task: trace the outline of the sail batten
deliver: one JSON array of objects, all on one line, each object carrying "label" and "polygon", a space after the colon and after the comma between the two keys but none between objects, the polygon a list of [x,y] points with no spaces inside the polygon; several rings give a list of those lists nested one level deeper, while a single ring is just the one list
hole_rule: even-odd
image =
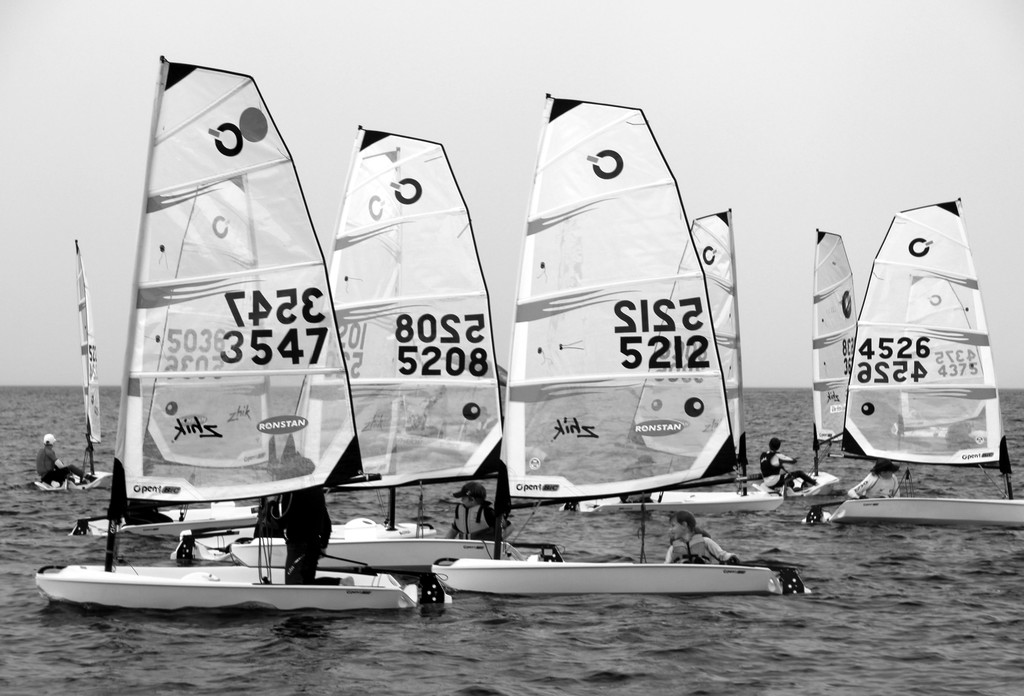
[{"label": "sail batten", "polygon": [[571,108],[549,97],[524,234],[509,377],[505,440],[511,495],[524,498],[581,499],[668,488],[732,471],[736,460],[711,302],[675,181],[641,110],[586,102],[572,102]]},{"label": "sail batten", "polygon": [[[161,84],[174,74],[173,87],[158,91],[137,260],[116,458],[124,468],[128,497],[158,502],[181,503],[258,497],[316,485],[360,473],[346,370],[338,338],[326,268],[290,156],[252,77],[212,69],[163,63]],[[329,375],[331,386],[316,390],[316,399],[301,400],[306,383]]]},{"label": "sail batten", "polygon": [[858,324],[844,434],[844,450],[922,464],[969,465],[994,465],[999,462],[1002,427],[991,347],[978,281],[964,226],[960,201],[925,207],[896,214],[876,257]]}]

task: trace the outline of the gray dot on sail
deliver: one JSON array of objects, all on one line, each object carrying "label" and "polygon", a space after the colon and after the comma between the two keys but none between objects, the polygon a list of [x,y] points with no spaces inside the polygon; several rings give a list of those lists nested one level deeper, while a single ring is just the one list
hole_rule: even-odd
[{"label": "gray dot on sail", "polygon": [[476,420],[481,414],[481,409],[479,405],[471,402],[464,405],[462,412],[464,417],[468,420]]},{"label": "gray dot on sail", "polygon": [[239,128],[244,138],[251,142],[257,142],[266,137],[268,130],[268,123],[265,115],[257,108],[251,107],[244,110],[241,115],[239,121]]},{"label": "gray dot on sail", "polygon": [[866,416],[870,416],[874,413],[875,409],[874,405],[868,401],[861,406],[861,412]]},{"label": "gray dot on sail", "polygon": [[176,402],[172,401],[165,406],[165,410],[166,414],[170,416],[174,416],[178,410],[178,406]]},{"label": "gray dot on sail", "polygon": [[656,411],[660,411],[663,405],[663,403],[660,399],[656,399],[651,402],[651,406],[652,410]]},{"label": "gray dot on sail", "polygon": [[704,413],[705,405],[701,399],[695,397],[687,400],[684,406],[684,410],[687,415],[693,418],[698,417]]}]

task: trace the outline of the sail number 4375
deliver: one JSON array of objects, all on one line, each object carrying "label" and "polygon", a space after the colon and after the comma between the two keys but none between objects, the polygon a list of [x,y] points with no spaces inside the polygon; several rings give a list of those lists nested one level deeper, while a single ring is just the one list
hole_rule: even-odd
[{"label": "sail number 4375", "polygon": [[[684,330],[696,331],[703,327],[701,297],[692,297],[677,300],[665,299],[632,301],[620,300],[614,304],[613,310],[618,321],[613,330],[619,335],[619,349],[624,358],[621,363],[626,369],[639,369],[645,365],[651,369],[673,369],[680,370],[709,368],[708,354],[709,340],[702,334],[693,334],[688,337],[677,333]],[[677,309],[683,310],[678,316]]]},{"label": "sail number 4375", "polygon": [[866,338],[856,351],[867,360],[857,363],[856,379],[860,384],[875,383],[899,383],[908,381],[917,382],[925,378],[928,372],[920,360],[932,355],[928,337],[919,337],[915,340],[909,337],[881,337],[876,339]]}]

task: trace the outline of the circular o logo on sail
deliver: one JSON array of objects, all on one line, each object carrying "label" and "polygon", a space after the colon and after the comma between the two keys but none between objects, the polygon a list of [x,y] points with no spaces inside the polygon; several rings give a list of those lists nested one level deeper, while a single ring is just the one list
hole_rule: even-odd
[{"label": "circular o logo on sail", "polygon": [[[624,163],[622,158],[615,150],[603,150],[595,155],[588,155],[586,160],[592,163],[594,172],[599,178],[607,180],[612,179],[620,175],[624,167]],[[612,166],[610,170],[604,169],[608,162],[603,160],[610,160]]]},{"label": "circular o logo on sail", "polygon": [[479,418],[481,414],[481,409],[478,404],[471,402],[464,405],[462,412],[464,418],[471,421]]},{"label": "circular o logo on sail", "polygon": [[939,294],[934,294],[929,297],[929,303],[933,306],[939,306],[942,302],[942,298]]},{"label": "circular o logo on sail", "polygon": [[258,423],[256,427],[259,432],[265,433],[273,435],[292,433],[303,429],[308,425],[308,421],[305,417],[297,416],[279,416],[268,418]]},{"label": "circular o logo on sail", "polygon": [[229,225],[225,217],[219,215],[214,218],[212,225],[212,229],[215,236],[223,240],[227,236],[229,229]]},{"label": "circular o logo on sail", "polygon": [[870,416],[874,414],[875,408],[873,404],[868,401],[861,406],[861,410],[862,414],[866,416]]},{"label": "circular o logo on sail", "polygon": [[383,214],[384,208],[383,201],[378,195],[373,195],[368,202],[368,211],[371,218],[375,221],[379,221]]},{"label": "circular o logo on sail", "polygon": [[[223,155],[231,157],[238,155],[242,150],[244,141],[258,142],[265,138],[269,130],[269,124],[264,113],[256,107],[251,107],[244,110],[240,116],[238,125],[231,123],[223,123],[216,129],[210,129],[209,133],[214,137],[217,150]],[[229,139],[221,136],[229,132],[233,137]]]},{"label": "circular o logo on sail", "polygon": [[716,253],[714,247],[708,246],[704,248],[702,255],[705,265],[709,266],[714,264],[716,257]]},{"label": "circular o logo on sail", "polygon": [[696,418],[702,415],[705,409],[705,405],[701,399],[696,397],[688,399],[684,405],[684,412],[692,418]]},{"label": "circular o logo on sail", "polygon": [[[395,197],[397,201],[403,204],[408,205],[416,203],[420,198],[422,194],[422,187],[418,181],[412,178],[406,178],[390,185],[395,189]],[[407,196],[401,188],[407,186],[412,187],[412,194]]]},{"label": "circular o logo on sail", "polygon": [[852,297],[848,290],[843,293],[841,300],[841,309],[844,317],[848,319],[851,317],[853,304]]},{"label": "circular o logo on sail", "polygon": [[178,404],[173,401],[168,402],[164,409],[166,414],[169,416],[173,416],[177,413],[178,409]]},{"label": "circular o logo on sail", "polygon": [[915,238],[910,243],[908,247],[909,253],[913,256],[919,258],[923,257],[927,255],[933,242],[920,238]]}]

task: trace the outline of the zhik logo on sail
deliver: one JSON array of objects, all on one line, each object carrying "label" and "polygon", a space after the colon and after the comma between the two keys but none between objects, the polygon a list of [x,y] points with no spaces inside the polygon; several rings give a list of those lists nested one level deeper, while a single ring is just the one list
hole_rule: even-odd
[{"label": "zhik logo on sail", "polygon": [[202,422],[198,416],[194,416],[190,418],[177,418],[175,428],[176,433],[172,441],[176,441],[183,436],[197,435],[201,438],[221,438],[224,436],[218,432],[219,425],[216,425]]}]

